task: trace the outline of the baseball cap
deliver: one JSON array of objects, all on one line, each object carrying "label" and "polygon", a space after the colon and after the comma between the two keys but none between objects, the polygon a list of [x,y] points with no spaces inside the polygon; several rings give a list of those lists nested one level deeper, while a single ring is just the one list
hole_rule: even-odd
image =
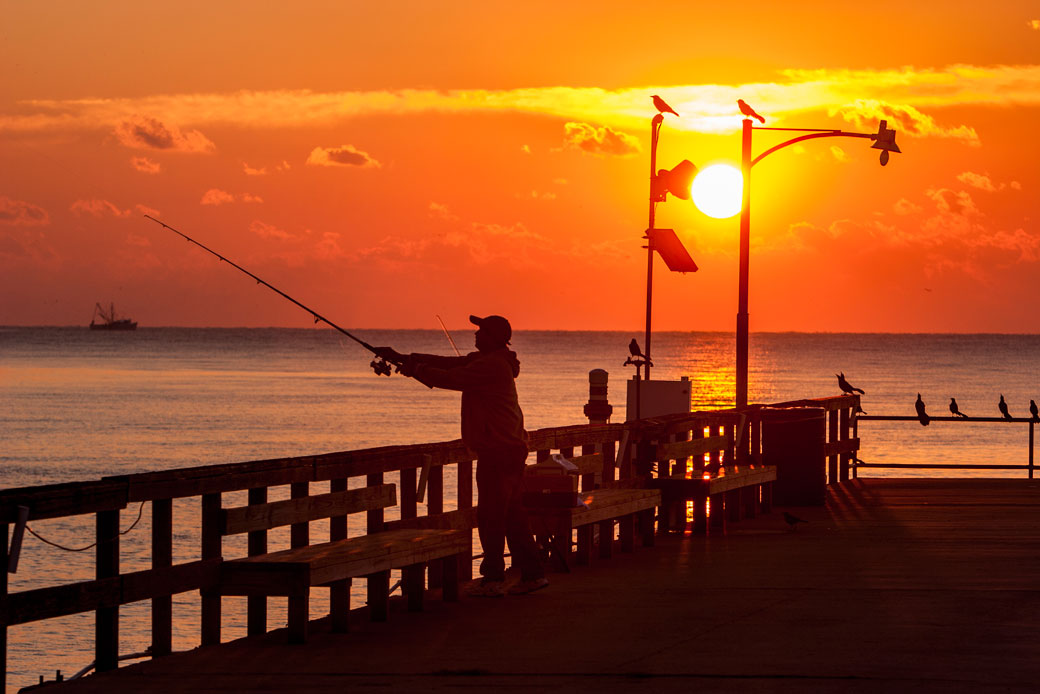
[{"label": "baseball cap", "polygon": [[510,342],[512,333],[511,326],[507,319],[498,315],[491,315],[483,318],[472,315],[469,318],[470,322],[486,331],[489,336],[499,339],[507,344]]}]

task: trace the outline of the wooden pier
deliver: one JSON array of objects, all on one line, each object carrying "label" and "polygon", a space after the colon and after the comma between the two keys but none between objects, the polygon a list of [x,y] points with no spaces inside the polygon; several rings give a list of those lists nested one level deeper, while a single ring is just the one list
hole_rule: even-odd
[{"label": "wooden pier", "polygon": [[326,620],[319,621],[307,646],[290,646],[279,632],[162,658],[62,685],[57,691],[86,692],[423,691],[560,691],[599,692],[631,687],[654,692],[1033,692],[1040,672],[1040,482],[1028,480],[930,480],[860,479],[829,487],[826,506],[788,509],[809,522],[791,532],[778,512],[745,520],[719,535],[668,534],[654,546],[551,577],[552,586],[538,593],[495,600],[464,598],[457,604],[432,603],[427,613],[394,615],[388,623],[366,623],[348,635],[331,633]]}]

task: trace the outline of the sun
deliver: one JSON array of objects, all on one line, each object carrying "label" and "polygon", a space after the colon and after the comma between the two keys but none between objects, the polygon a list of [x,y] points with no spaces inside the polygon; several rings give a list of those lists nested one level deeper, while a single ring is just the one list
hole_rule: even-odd
[{"label": "sun", "polygon": [[716,164],[705,168],[698,173],[691,186],[692,199],[699,210],[711,217],[719,219],[730,217],[740,212],[742,203],[743,189],[743,181],[741,172],[732,166],[725,164]]}]

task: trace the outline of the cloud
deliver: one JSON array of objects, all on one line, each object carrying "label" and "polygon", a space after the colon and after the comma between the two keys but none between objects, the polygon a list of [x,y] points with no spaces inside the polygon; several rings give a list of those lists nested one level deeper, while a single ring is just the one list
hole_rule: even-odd
[{"label": "cloud", "polygon": [[283,240],[289,240],[295,238],[293,235],[286,231],[258,220],[254,220],[250,225],[250,231],[264,238],[273,238]]},{"label": "cloud", "polygon": [[616,131],[607,126],[596,127],[587,123],[575,122],[566,122],[564,126],[564,139],[567,146],[590,154],[599,155],[628,156],[640,152],[640,146],[638,140],[634,137],[625,133]]},{"label": "cloud", "polygon": [[[28,263],[55,267],[60,264],[60,259],[56,251],[50,244],[42,231],[34,229],[0,229],[0,267],[12,270],[21,269]],[[0,215],[2,215],[2,204],[3,198],[0,198]],[[1,223],[4,217],[0,216]]]},{"label": "cloud", "polygon": [[11,199],[5,196],[0,196],[0,224],[16,226],[43,226],[49,224],[50,218],[46,210],[29,202]]},{"label": "cloud", "polygon": [[125,218],[132,215],[133,211],[128,209],[126,210],[121,209],[113,203],[107,200],[95,199],[79,199],[72,203],[70,210],[78,216],[85,214],[98,218],[110,217],[121,218]]},{"label": "cloud", "polygon": [[118,123],[115,129],[116,136],[124,146],[133,148],[196,153],[212,153],[215,149],[215,145],[197,130],[182,132],[177,126],[167,125],[156,119],[140,115],[136,115]]},{"label": "cloud", "polygon": [[200,204],[216,206],[223,204],[233,203],[237,201],[247,203],[263,203],[263,198],[249,193],[244,193],[236,195],[220,189],[213,188],[206,191],[201,198]]},{"label": "cloud", "polygon": [[352,145],[347,144],[342,146],[329,148],[317,147],[311,152],[307,160],[307,164],[322,166],[350,166],[366,168],[377,168],[382,165],[365,152],[358,150]]},{"label": "cloud", "polygon": [[846,121],[852,123],[858,128],[868,130],[877,128],[878,121],[882,119],[888,120],[890,128],[895,128],[898,132],[917,137],[937,137],[958,139],[976,147],[980,144],[978,135],[974,129],[967,126],[945,127],[939,126],[932,117],[921,112],[912,106],[888,103],[878,100],[860,99],[831,111],[831,114],[837,113]]},{"label": "cloud", "polygon": [[151,160],[146,157],[132,157],[130,162],[132,167],[139,172],[150,174],[158,174],[161,170],[160,164]]},{"label": "cloud", "polygon": [[[263,167],[255,168],[246,163],[243,162],[244,173],[248,176],[263,176],[268,174],[268,167]],[[289,163],[284,161],[273,168],[277,172],[282,172],[290,169],[291,167]]]},{"label": "cloud", "polygon": [[956,177],[958,181],[977,189],[987,192],[994,192],[1010,188],[1014,190],[1021,190],[1021,184],[1016,181],[1012,181],[1006,184],[1002,182],[996,183],[992,181],[988,174],[981,174],[967,171],[960,174]]},{"label": "cloud", "polygon": [[439,219],[444,221],[455,222],[459,221],[459,217],[451,213],[447,205],[431,201],[429,205],[429,213],[431,218]]},{"label": "cloud", "polygon": [[830,145],[830,151],[836,161],[843,163],[847,163],[851,160],[845,150],[839,146],[835,145]]}]

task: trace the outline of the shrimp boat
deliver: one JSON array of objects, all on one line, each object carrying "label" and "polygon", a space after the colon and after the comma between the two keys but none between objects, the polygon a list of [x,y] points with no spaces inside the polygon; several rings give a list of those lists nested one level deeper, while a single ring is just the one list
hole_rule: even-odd
[{"label": "shrimp boat", "polygon": [[[114,309],[114,305],[110,303],[110,307],[107,313],[100,303],[96,303],[93,317],[89,326],[90,330],[115,330],[119,331],[136,330],[137,326],[137,322],[127,318],[123,318],[117,319]],[[96,321],[100,315],[101,322]]]}]

